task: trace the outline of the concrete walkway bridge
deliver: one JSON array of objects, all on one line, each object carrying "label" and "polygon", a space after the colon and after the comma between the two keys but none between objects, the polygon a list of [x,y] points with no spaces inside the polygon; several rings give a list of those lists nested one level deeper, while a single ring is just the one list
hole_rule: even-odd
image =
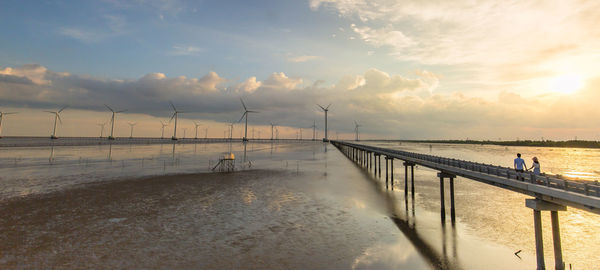
[{"label": "concrete walkway bridge", "polygon": [[[450,193],[450,217],[453,225],[455,221],[454,188],[454,179],[459,176],[468,179],[495,186],[528,195],[534,198],[525,200],[525,206],[533,209],[537,264],[539,269],[545,269],[542,235],[541,211],[550,211],[554,246],[555,269],[564,269],[564,263],[562,259],[558,211],[566,211],[567,207],[574,207],[600,215],[600,186],[596,185],[561,179],[555,176],[543,175],[536,175],[528,172],[520,173],[511,168],[443,157],[383,148],[344,141],[331,141],[331,143],[350,159],[366,170],[372,171],[374,175],[381,177],[381,156],[385,158],[385,181],[386,187],[394,188],[393,170],[394,160],[403,161],[404,171],[404,190],[405,196],[411,195],[413,199],[415,191],[414,178],[414,166],[418,165],[439,171],[441,204],[441,218],[444,225],[446,219],[444,182],[448,178]],[[409,167],[410,169],[410,184],[409,181]]]}]

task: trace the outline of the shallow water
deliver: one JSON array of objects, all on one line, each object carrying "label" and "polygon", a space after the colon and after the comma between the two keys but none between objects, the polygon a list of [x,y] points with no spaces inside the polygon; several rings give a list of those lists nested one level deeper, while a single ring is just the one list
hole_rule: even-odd
[{"label": "shallow water", "polygon": [[[6,218],[0,221],[0,268],[167,268],[324,269],[426,269],[437,268],[460,269],[535,269],[532,211],[524,207],[525,196],[463,179],[456,180],[457,225],[441,225],[439,215],[439,187],[435,172],[419,167],[415,170],[416,198],[405,200],[403,189],[403,170],[398,163],[395,172],[396,190],[386,190],[382,180],[354,165],[332,146],[319,143],[248,143],[244,162],[244,144],[218,144],[174,145],[157,145],[61,147],[0,148],[1,197],[0,214]],[[598,217],[570,209],[561,215],[564,258],[575,269],[591,269],[597,266],[598,236]],[[208,170],[230,147],[236,158],[237,173],[208,174]],[[551,238],[548,232],[545,239],[548,268],[552,265]],[[477,159],[472,150],[457,148],[446,152]],[[512,254],[522,248],[521,259]],[[544,216],[544,226],[549,225],[549,218]],[[409,146],[420,152],[422,146]]]}]

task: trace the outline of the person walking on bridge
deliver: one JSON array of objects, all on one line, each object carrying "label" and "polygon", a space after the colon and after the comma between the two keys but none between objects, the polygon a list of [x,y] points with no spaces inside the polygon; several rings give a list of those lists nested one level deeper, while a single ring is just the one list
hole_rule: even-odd
[{"label": "person walking on bridge", "polygon": [[524,180],[524,178],[521,174],[525,171],[523,170],[527,170],[527,167],[524,160],[521,158],[521,154],[519,153],[517,153],[517,158],[514,159],[514,168],[517,173],[517,180]]},{"label": "person walking on bridge", "polygon": [[540,165],[540,164],[537,157],[533,157],[532,160],[533,160],[533,164],[532,165],[530,169],[529,167],[529,170],[533,169],[533,174],[537,176],[541,174]]}]

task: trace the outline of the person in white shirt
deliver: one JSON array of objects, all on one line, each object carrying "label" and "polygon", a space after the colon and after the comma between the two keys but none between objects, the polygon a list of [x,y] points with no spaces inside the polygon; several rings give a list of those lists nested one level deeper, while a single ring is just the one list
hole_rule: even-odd
[{"label": "person in white shirt", "polygon": [[533,160],[533,164],[532,165],[530,169],[529,167],[529,170],[533,169],[533,173],[536,175],[540,175],[541,173],[540,165],[539,161],[537,157],[533,157],[532,160]]}]

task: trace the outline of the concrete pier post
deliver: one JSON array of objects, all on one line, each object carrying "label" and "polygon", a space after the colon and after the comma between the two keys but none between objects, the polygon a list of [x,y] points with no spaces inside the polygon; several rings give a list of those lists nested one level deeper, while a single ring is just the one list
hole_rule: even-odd
[{"label": "concrete pier post", "polygon": [[455,209],[454,190],[454,178],[452,177],[450,177],[450,188],[451,206],[451,220],[452,224],[455,224]]},{"label": "concrete pier post", "polygon": [[390,170],[391,176],[391,187],[393,191],[394,188],[394,171],[393,160],[395,159],[391,158],[390,157],[391,172]]},{"label": "concrete pier post", "polygon": [[440,189],[441,209],[441,218],[443,223],[445,220],[445,203],[444,192],[444,178],[448,178],[452,181],[450,181],[451,185],[451,210],[452,218],[454,215],[454,210],[453,212],[454,207],[453,186],[453,179],[457,176],[452,174],[444,172],[441,172],[436,175],[440,178]]},{"label": "concrete pier post", "polygon": [[415,187],[414,184],[414,165],[411,165],[411,195],[414,200]]},{"label": "concrete pier post", "polygon": [[386,173],[386,189],[388,186],[388,158],[386,155],[385,159],[386,163],[386,169],[385,167],[386,171],[385,169]]},{"label": "concrete pier post", "polygon": [[406,162],[404,162],[405,176],[404,174],[405,178],[404,185],[405,197],[407,197],[408,193],[408,166]]},{"label": "concrete pier post", "polygon": [[542,228],[541,217],[541,211],[537,210],[533,210],[534,216],[534,225],[535,237],[536,249],[537,269],[540,270],[545,270],[545,263],[544,259],[543,242]]},{"label": "concrete pier post", "polygon": [[551,218],[555,257],[555,269],[564,269],[564,264],[562,257],[558,216],[557,211],[565,211],[566,207],[565,206],[541,200],[542,199],[526,199],[526,207],[533,209],[534,219],[534,225],[536,249],[537,267],[538,270],[545,269],[542,232],[541,215],[541,211],[551,211]]},{"label": "concrete pier post", "polygon": [[444,188],[444,177],[442,176],[440,176],[440,192],[441,208],[440,207],[441,214],[441,219],[443,223],[445,220],[445,207]]},{"label": "concrete pier post", "polygon": [[378,168],[379,172],[379,177],[381,177],[381,155],[378,156],[379,164],[379,170]]},{"label": "concrete pier post", "polygon": [[562,254],[560,234],[559,224],[558,213],[557,211],[551,211],[551,220],[552,230],[554,249],[555,265],[555,269],[559,270],[563,270],[565,269],[565,265],[563,261]]}]

